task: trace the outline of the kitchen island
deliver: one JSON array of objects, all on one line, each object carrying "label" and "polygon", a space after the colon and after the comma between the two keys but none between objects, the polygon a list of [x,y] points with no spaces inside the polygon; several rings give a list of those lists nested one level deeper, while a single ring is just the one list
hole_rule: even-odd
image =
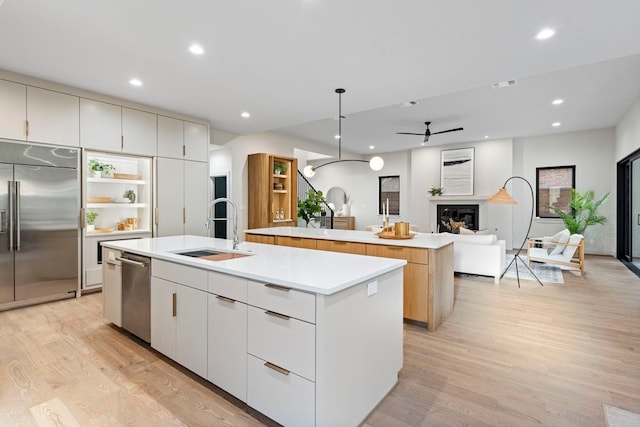
[{"label": "kitchen island", "polygon": [[271,227],[244,231],[247,241],[283,246],[301,247],[311,249],[402,259],[406,260],[407,264],[404,268],[404,318],[427,326],[429,331],[434,331],[448,316],[453,309],[454,299],[453,243],[448,239],[436,234],[422,233],[413,233],[413,239],[382,239],[373,232],[365,231],[287,227]]},{"label": "kitchen island", "polygon": [[[402,365],[402,283],[404,260],[341,254],[243,242],[235,252],[230,241],[196,236],[167,237],[105,242],[103,251],[105,284],[104,292],[108,294],[119,277],[111,270],[120,254],[129,253],[151,257],[151,346],[160,352],[216,385],[265,415],[284,425],[359,425],[395,384]],[[220,251],[224,254],[199,257],[184,256],[179,253],[196,250]],[[118,326],[118,310],[105,306],[105,316]],[[104,295],[105,304],[117,305],[118,299]]]}]

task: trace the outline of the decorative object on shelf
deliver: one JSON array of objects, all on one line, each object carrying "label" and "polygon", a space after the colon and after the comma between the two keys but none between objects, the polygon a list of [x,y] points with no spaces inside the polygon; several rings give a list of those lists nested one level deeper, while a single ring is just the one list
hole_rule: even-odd
[{"label": "decorative object on shelf", "polygon": [[87,231],[88,232],[93,232],[95,229],[95,222],[96,218],[98,214],[99,213],[90,211],[86,213]]},{"label": "decorative object on shelf", "polygon": [[124,197],[128,198],[130,202],[131,203],[135,203],[136,199],[136,194],[133,190],[129,190],[125,192]]},{"label": "decorative object on shelf", "polygon": [[95,177],[113,177],[113,172],[115,168],[112,164],[106,163],[102,163],[94,159],[90,159],[88,165],[89,170],[93,175]]},{"label": "decorative object on shelf", "polygon": [[431,196],[439,196],[443,195],[443,192],[444,188],[442,187],[435,187],[432,185],[428,191],[429,192]]},{"label": "decorative object on shelf", "polygon": [[112,198],[111,197],[99,196],[95,196],[93,197],[88,197],[87,200],[88,203],[110,203],[112,202]]},{"label": "decorative object on shelf", "polygon": [[522,244],[514,256],[501,275],[500,280],[509,269],[511,265],[515,263],[518,285],[520,289],[520,278],[518,272],[517,263],[519,260],[536,279],[541,286],[543,285],[539,278],[535,274],[527,264],[519,255],[528,241],[529,231],[530,233],[534,212],[534,194],[533,189],[528,180],[520,176],[512,176],[506,180],[504,184],[496,194],[487,199],[487,202],[491,203],[506,204],[518,204],[509,194],[506,189],[506,186],[509,181],[516,178],[525,182],[530,189],[531,199],[531,211],[529,223],[529,226]]},{"label": "decorative object on shelf", "polygon": [[465,148],[463,149],[441,150],[441,188],[447,188],[447,195],[474,195],[474,148]]},{"label": "decorative object on shelf", "polygon": [[138,180],[142,179],[141,178],[141,175],[134,174],[118,173],[113,173],[113,178],[118,179]]},{"label": "decorative object on shelf", "polygon": [[334,90],[338,95],[339,99],[338,130],[337,138],[339,147],[338,154],[338,160],[334,160],[317,166],[307,165],[303,170],[303,174],[308,177],[313,177],[315,174],[317,169],[332,164],[340,162],[360,162],[369,163],[370,168],[375,171],[381,170],[384,166],[384,160],[379,156],[372,157],[369,161],[354,159],[341,159],[341,152],[342,136],[341,125],[342,116],[341,103],[341,97],[344,92],[345,94],[345,89],[339,88]]},{"label": "decorative object on shelf", "polygon": [[274,174],[278,175],[282,175],[286,173],[287,170],[287,166],[283,164],[279,163],[275,163],[274,166]]},{"label": "decorative object on shelf", "polygon": [[274,190],[283,190],[284,188],[284,184],[282,183],[274,183]]},{"label": "decorative object on shelf", "polygon": [[309,227],[309,222],[315,218],[315,214],[320,213],[322,209],[321,205],[324,201],[323,193],[319,190],[315,192],[313,189],[309,189],[307,193],[307,198],[304,200],[298,200],[298,215],[303,218],[306,223],[306,227]]},{"label": "decorative object on shelf", "polygon": [[569,203],[570,211],[565,211],[550,205],[548,209],[557,214],[564,222],[567,228],[571,234],[584,234],[585,229],[589,226],[597,224],[602,224],[606,223],[607,217],[596,214],[599,207],[606,201],[610,194],[609,191],[596,201],[595,198],[595,193],[591,190],[581,195],[575,188],[571,190],[571,199]]}]

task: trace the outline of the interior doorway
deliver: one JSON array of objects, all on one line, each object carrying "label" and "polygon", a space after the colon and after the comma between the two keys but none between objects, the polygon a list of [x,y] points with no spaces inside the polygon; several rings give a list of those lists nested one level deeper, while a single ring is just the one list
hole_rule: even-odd
[{"label": "interior doorway", "polygon": [[618,162],[617,173],[617,191],[618,195],[617,214],[618,225],[617,230],[617,257],[626,265],[640,277],[640,150],[638,150],[626,158]]},{"label": "interior doorway", "polygon": [[[214,206],[213,237],[227,239],[228,220],[227,211],[227,203],[218,203]],[[212,181],[213,196],[212,199],[223,197],[227,197],[228,192],[227,175],[215,176],[211,177]]]}]

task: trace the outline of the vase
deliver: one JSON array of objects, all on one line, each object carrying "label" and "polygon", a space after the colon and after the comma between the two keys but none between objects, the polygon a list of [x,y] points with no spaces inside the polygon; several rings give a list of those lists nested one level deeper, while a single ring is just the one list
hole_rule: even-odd
[{"label": "vase", "polygon": [[344,204],[342,210],[342,216],[351,216],[350,204]]},{"label": "vase", "polygon": [[87,224],[87,232],[94,232],[95,230],[95,224]]},{"label": "vase", "polygon": [[132,190],[130,190],[125,193],[125,197],[127,197],[130,201],[130,203],[135,203],[136,199],[136,195],[134,191]]}]

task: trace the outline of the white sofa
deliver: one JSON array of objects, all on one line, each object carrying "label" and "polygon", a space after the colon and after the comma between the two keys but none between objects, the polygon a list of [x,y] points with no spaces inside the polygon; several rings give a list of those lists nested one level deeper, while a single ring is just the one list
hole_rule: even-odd
[{"label": "white sofa", "polygon": [[497,236],[492,234],[482,235],[475,235],[444,233],[440,233],[440,235],[453,241],[454,245],[454,271],[456,272],[489,276],[494,277],[494,283],[498,284],[501,275],[505,268],[506,248],[506,244],[504,240],[497,240]]}]

